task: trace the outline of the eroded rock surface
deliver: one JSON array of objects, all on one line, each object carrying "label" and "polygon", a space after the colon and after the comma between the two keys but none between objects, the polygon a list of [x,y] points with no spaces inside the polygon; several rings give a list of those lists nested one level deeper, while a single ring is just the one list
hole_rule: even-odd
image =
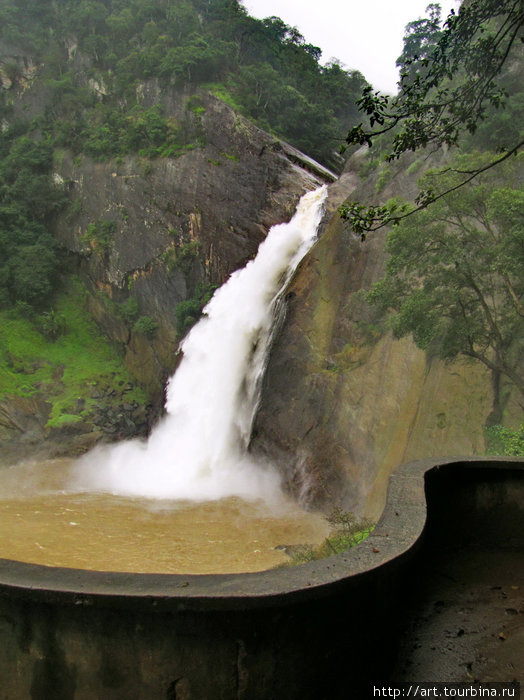
[{"label": "eroded rock surface", "polygon": [[[286,319],[273,346],[251,448],[254,453],[262,454],[278,465],[289,492],[308,506],[328,510],[337,505],[376,519],[383,509],[388,477],[400,464],[423,457],[486,453],[484,426],[493,408],[493,389],[490,373],[479,363],[460,361],[448,364],[419,350],[409,338],[396,340],[370,316],[370,311],[358,293],[384,274],[384,231],[370,235],[364,243],[350,231],[331,205],[325,230],[300,267],[287,295]],[[372,182],[362,183],[358,176],[358,155],[333,189],[339,202],[340,197],[377,202]],[[400,193],[409,196],[415,184],[400,166],[384,198]],[[504,388],[506,413],[518,420],[522,410],[510,386]]]}]

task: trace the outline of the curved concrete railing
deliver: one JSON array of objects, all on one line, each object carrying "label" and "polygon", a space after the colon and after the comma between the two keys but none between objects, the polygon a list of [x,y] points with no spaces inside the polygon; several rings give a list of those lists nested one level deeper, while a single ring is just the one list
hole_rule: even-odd
[{"label": "curved concrete railing", "polygon": [[292,602],[328,595],[333,586],[349,577],[371,571],[409,553],[422,535],[426,520],[425,475],[432,470],[462,467],[482,469],[524,469],[524,458],[497,458],[459,457],[438,460],[431,459],[412,462],[401,467],[390,477],[386,506],[374,531],[362,544],[339,555],[294,567],[275,569],[256,573],[204,575],[145,574],[104,572],[48,567],[0,559],[0,589],[15,588],[22,594],[24,590],[33,598],[43,595],[48,600],[60,598],[64,603],[70,596],[73,602],[89,598],[91,605],[99,597],[128,598],[148,606],[155,605],[155,598],[161,598],[165,605],[169,599],[175,608],[179,601],[185,610],[223,610],[240,606],[261,607],[274,604],[275,599]]},{"label": "curved concrete railing", "polygon": [[[516,511],[503,536],[524,513],[524,459],[463,457],[418,461],[401,467],[390,479],[386,507],[374,531],[363,543],[341,555],[288,568],[246,574],[204,575],[135,574],[62,569],[0,559],[0,672],[6,697],[44,699],[51,697],[114,698],[186,698],[208,700],[226,698],[250,700],[358,697],[347,692],[368,677],[378,681],[395,639],[398,592],[412,574],[412,563],[423,549],[428,510],[437,530],[447,524],[446,500],[458,485],[453,513],[465,518],[496,509],[496,523],[504,522],[504,512]],[[475,520],[475,532],[482,532]]]}]

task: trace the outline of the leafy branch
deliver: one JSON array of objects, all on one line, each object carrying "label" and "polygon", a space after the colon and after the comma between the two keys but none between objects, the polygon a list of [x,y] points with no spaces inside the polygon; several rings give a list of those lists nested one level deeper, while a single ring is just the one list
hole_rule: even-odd
[{"label": "leafy branch", "polygon": [[[385,157],[387,162],[399,159],[402,154],[431,146],[436,149],[444,147],[457,147],[462,133],[474,134],[491,109],[503,108],[507,94],[496,81],[507,61],[524,25],[524,7],[520,0],[473,0],[462,5],[458,14],[451,12],[431,51],[422,58],[416,54],[406,59],[399,84],[399,94],[392,99],[367,86],[357,104],[360,111],[366,114],[371,128],[367,130],[361,123],[350,130],[346,138],[347,144],[372,146],[376,138],[389,132],[394,132],[392,145]],[[448,190],[436,191],[432,189],[420,192],[415,202],[417,207],[409,211],[400,212],[390,207],[364,207],[354,202],[344,205],[340,211],[343,218],[349,221],[354,231],[364,239],[366,232],[376,230],[388,224],[395,224],[448,194]],[[485,170],[495,166],[522,148],[523,140],[510,147],[500,146],[502,155],[483,168],[471,172],[457,188],[465,185]]]},{"label": "leafy branch", "polygon": [[516,154],[524,145],[523,139],[515,147],[480,167],[467,170],[448,168],[441,170],[441,174],[451,172],[469,176],[452,185],[436,193],[434,187],[428,187],[420,191],[415,200],[416,207],[410,207],[406,204],[399,205],[396,201],[382,206],[368,206],[362,205],[358,202],[346,202],[339,207],[339,213],[343,219],[350,221],[353,231],[360,235],[362,241],[364,241],[368,232],[375,231],[388,225],[397,225],[402,220],[426,208],[431,204],[443,198],[447,195],[465,186],[484,172],[503,162],[511,156]]}]

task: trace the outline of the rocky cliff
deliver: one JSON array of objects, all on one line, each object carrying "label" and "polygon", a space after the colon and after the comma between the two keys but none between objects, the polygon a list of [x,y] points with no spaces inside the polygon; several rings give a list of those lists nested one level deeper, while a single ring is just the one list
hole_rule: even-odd
[{"label": "rocky cliff", "polygon": [[[380,328],[370,333],[373,318],[358,292],[383,275],[385,262],[384,243],[385,233],[377,232],[362,243],[336,213],[326,216],[324,233],[303,262],[287,295],[287,316],[271,354],[251,449],[279,464],[289,490],[301,501],[313,507],[328,509],[337,504],[374,518],[382,511],[388,475],[399,465],[419,457],[485,453],[484,426],[494,406],[490,374],[480,365],[463,361],[447,364],[417,349],[410,339],[397,340]],[[355,156],[340,181],[331,187],[332,206],[343,197],[376,202],[376,179],[361,180],[358,175],[362,154]],[[399,164],[382,196],[386,198],[400,192],[408,198],[414,191],[415,179],[406,173],[406,163]],[[523,414],[509,387],[504,391],[506,415],[515,418]]]},{"label": "rocky cliff", "polygon": [[[211,291],[252,257],[271,226],[290,218],[302,193],[336,177],[302,153],[260,129],[204,89],[161,89],[154,79],[137,86],[137,98],[144,109],[154,106],[185,135],[183,148],[173,157],[146,158],[138,154],[121,158],[93,160],[85,155],[77,156],[65,148],[55,152],[53,180],[67,195],[69,203],[55,222],[54,233],[68,269],[79,274],[87,290],[84,302],[90,314],[122,359],[133,380],[144,390],[151,405],[147,420],[123,394],[84,420],[69,424],[66,431],[50,431],[48,423],[50,408],[43,386],[29,401],[19,397],[3,397],[0,413],[0,433],[10,455],[16,453],[18,442],[39,444],[54,435],[60,452],[68,451],[73,436],[76,451],[102,437],[125,436],[144,429],[162,409],[165,380],[176,366],[178,343]],[[0,45],[0,85],[10,105],[9,121],[35,119],[47,109],[52,96],[45,82],[37,79],[38,70],[30,59]],[[105,87],[91,80],[88,87],[98,99],[104,100]],[[7,66],[16,60],[18,81],[9,81]],[[121,389],[104,386],[101,399],[97,388],[95,400],[104,404],[106,393]],[[180,303],[187,314],[176,313]]]},{"label": "rocky cliff", "polygon": [[[73,204],[58,223],[57,238],[63,249],[74,256],[93,293],[89,301],[90,311],[108,336],[124,346],[126,364],[134,376],[151,392],[161,393],[165,377],[174,368],[176,347],[181,335],[175,328],[176,304],[197,297],[199,288],[219,285],[236,269],[243,266],[254,254],[271,225],[290,218],[300,195],[333,176],[325,169],[253,125],[224,103],[207,93],[162,92],[154,83],[141,87],[144,104],[160,104],[173,119],[190,121],[189,128],[199,134],[200,145],[177,157],[143,161],[138,157],[102,163],[83,158],[78,163],[66,152],[57,167],[56,178],[68,191]],[[129,329],[107,301],[122,303],[132,297],[137,303],[136,317],[150,316],[159,327],[147,337]]]}]

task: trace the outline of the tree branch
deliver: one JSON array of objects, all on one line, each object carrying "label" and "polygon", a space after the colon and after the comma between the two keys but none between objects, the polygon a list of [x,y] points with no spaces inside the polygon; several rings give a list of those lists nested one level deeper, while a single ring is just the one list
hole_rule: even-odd
[{"label": "tree branch", "polygon": [[436,194],[431,190],[422,191],[417,199],[420,203],[416,207],[401,213],[395,213],[398,208],[392,209],[386,205],[382,207],[365,207],[356,202],[345,203],[339,207],[339,212],[342,218],[350,222],[354,232],[361,235],[361,239],[365,240],[365,232],[373,232],[391,224],[397,224],[401,221],[426,208],[431,204],[466,185],[482,173],[498,165],[519,151],[524,145],[524,139],[514,147],[499,158],[480,168],[469,171],[464,171],[447,168],[441,172],[455,172],[459,174],[465,174],[470,175],[459,183]]}]

